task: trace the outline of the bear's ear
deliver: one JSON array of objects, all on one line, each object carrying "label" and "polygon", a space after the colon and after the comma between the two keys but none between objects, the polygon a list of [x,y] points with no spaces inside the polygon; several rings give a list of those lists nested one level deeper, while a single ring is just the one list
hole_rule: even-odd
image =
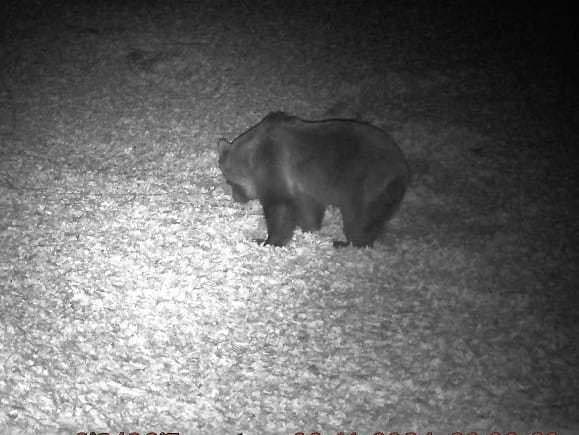
[{"label": "bear's ear", "polygon": [[218,140],[217,147],[220,158],[223,155],[228,152],[232,144],[225,138],[219,138]]}]

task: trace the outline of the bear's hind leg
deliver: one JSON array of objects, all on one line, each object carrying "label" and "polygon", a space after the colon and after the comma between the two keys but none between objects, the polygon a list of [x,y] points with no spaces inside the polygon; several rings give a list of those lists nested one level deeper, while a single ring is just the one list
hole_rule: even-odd
[{"label": "bear's hind leg", "polygon": [[343,231],[347,241],[334,241],[333,246],[337,248],[346,247],[351,244],[357,247],[372,246],[375,236],[373,240],[365,231],[366,225],[366,211],[363,205],[359,199],[353,199],[349,206],[341,207],[341,211],[343,223]]},{"label": "bear's hind leg", "polygon": [[344,233],[346,237],[346,242],[340,241],[334,241],[334,247],[340,248],[348,246],[351,244],[356,247],[372,247],[374,242],[382,231],[384,225],[384,221],[377,218],[375,219],[368,220],[367,210],[362,212],[362,210],[356,214],[351,212],[343,213],[342,212],[344,224]]},{"label": "bear's hind leg", "polygon": [[341,209],[342,213],[344,229],[344,233],[346,237],[346,242],[334,242],[334,247],[339,247],[348,246],[350,243],[356,247],[372,247],[376,240],[383,231],[385,224],[395,213],[398,209],[405,192],[405,180],[401,179],[394,179],[379,196],[368,203],[358,197],[352,199],[349,205]]},{"label": "bear's hind leg", "polygon": [[303,231],[308,232],[318,231],[321,227],[325,211],[325,207],[313,198],[305,196],[295,200],[298,213],[297,219],[298,219],[297,223]]},{"label": "bear's hind leg", "polygon": [[375,241],[383,231],[386,223],[397,211],[404,195],[406,187],[406,181],[402,178],[397,178],[390,182],[384,191],[378,197],[367,204],[354,200],[350,208],[343,212],[344,226],[344,231],[349,242],[358,247],[372,246]]}]

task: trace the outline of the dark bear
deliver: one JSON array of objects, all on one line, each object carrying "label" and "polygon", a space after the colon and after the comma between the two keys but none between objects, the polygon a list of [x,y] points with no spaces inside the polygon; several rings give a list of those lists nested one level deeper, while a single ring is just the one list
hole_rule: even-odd
[{"label": "dark bear", "polygon": [[263,208],[268,234],[265,244],[283,246],[289,242],[297,225],[304,231],[320,230],[327,205],[334,205],[341,211],[346,241],[335,241],[334,246],[339,247],[351,244],[357,247],[372,246],[387,221],[397,210],[406,190],[409,179],[409,171],[405,157],[389,135],[375,126],[354,120],[332,119],[317,121],[308,121],[280,112],[273,112],[231,142],[222,139],[219,143],[219,166],[227,182],[232,187],[233,200],[242,203],[258,198]]}]

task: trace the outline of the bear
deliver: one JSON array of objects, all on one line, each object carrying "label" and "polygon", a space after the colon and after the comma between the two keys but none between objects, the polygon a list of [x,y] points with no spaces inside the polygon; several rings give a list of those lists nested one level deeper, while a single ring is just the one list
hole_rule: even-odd
[{"label": "bear", "polygon": [[284,246],[290,241],[297,226],[307,233],[320,230],[326,208],[330,205],[337,207],[342,214],[343,230],[346,240],[332,242],[336,248],[352,245],[356,247],[372,247],[387,222],[398,209],[409,183],[409,166],[401,150],[390,136],[383,130],[370,124],[356,120],[340,119],[306,120],[281,112],[271,112],[260,121],[230,142],[220,138],[218,145],[219,167],[231,189],[234,201],[242,203],[257,199],[262,206],[267,228],[267,239],[255,240],[265,245]]}]

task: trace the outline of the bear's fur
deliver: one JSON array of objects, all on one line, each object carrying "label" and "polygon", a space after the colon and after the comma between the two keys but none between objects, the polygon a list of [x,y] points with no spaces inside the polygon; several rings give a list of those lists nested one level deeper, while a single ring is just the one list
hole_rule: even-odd
[{"label": "bear's fur", "polygon": [[234,200],[243,203],[255,199],[259,200],[263,208],[268,234],[265,244],[283,246],[289,242],[297,225],[305,231],[320,230],[327,205],[334,205],[341,211],[346,242],[335,241],[334,246],[339,247],[351,244],[357,247],[372,246],[385,224],[397,210],[406,190],[409,180],[408,164],[401,151],[389,135],[375,126],[354,120],[332,119],[317,121],[308,121],[280,112],[274,112],[230,142],[221,139],[218,147],[220,168],[227,182],[231,187]]}]

